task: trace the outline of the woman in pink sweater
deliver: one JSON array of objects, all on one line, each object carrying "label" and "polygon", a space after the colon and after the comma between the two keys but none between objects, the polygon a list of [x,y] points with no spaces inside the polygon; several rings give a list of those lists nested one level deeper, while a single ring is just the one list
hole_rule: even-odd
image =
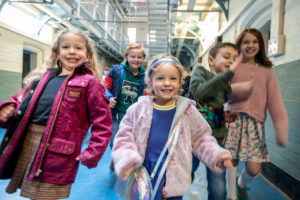
[{"label": "woman in pink sweater", "polygon": [[[236,43],[243,56],[243,60],[240,66],[235,73],[231,83],[232,91],[232,95],[228,101],[227,110],[238,112],[239,116],[237,120],[228,124],[229,128],[228,135],[225,141],[225,148],[229,150],[234,160],[234,166],[237,166],[239,161],[246,161],[246,167],[237,180],[238,195],[238,199],[247,199],[247,189],[246,185],[257,176],[260,170],[260,164],[263,162],[269,162],[268,154],[265,139],[264,123],[266,118],[266,110],[269,110],[276,132],[276,139],[279,146],[286,146],[288,135],[288,117],[282,100],[278,83],[275,73],[272,67],[272,62],[266,56],[264,43],[262,35],[259,30],[251,28],[252,29],[245,29],[237,38]],[[227,193],[229,199],[236,199],[236,167],[227,170],[226,176],[227,182]]]},{"label": "woman in pink sweater", "polygon": [[[153,173],[158,158],[165,146],[168,140],[174,134],[173,129],[179,130],[178,138],[174,149],[167,144],[168,149],[167,153],[160,164],[159,169],[152,180],[152,186],[159,185],[156,195],[151,196],[156,200],[165,198],[174,200],[178,200],[182,199],[182,195],[188,191],[191,183],[192,153],[193,153],[214,171],[223,171],[225,167],[232,167],[231,158],[230,153],[218,145],[216,139],[211,134],[211,128],[195,107],[195,102],[184,97],[178,96],[183,78],[182,67],[179,61],[174,57],[166,54],[157,56],[149,63],[147,71],[148,83],[154,96],[144,96],[139,98],[138,102],[130,106],[120,124],[119,130],[116,135],[114,142],[112,153],[116,174],[123,180],[128,179],[132,172],[141,166],[145,166],[149,174]],[[166,171],[162,170],[165,162],[168,163]],[[160,182],[158,176],[161,173],[164,174]],[[172,156],[168,157],[169,153]]]}]

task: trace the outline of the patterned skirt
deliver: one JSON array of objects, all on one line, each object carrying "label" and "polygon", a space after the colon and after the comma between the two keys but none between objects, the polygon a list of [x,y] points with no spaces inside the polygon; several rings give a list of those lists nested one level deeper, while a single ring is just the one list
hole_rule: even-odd
[{"label": "patterned skirt", "polygon": [[61,199],[69,197],[70,190],[71,188],[71,184],[67,184],[63,185],[57,184],[47,183],[36,180],[30,181],[26,179],[30,166],[33,161],[35,155],[39,146],[45,127],[40,125],[34,124],[30,124],[26,135],[20,156],[19,156],[15,170],[10,182],[7,187],[6,190],[7,193],[14,193],[19,188],[22,190],[20,195],[34,200],[48,200]]},{"label": "patterned skirt", "polygon": [[239,113],[238,119],[234,122],[228,123],[228,133],[224,141],[225,148],[229,150],[233,158],[233,159],[237,159],[241,161],[262,162],[269,162],[268,153],[265,138],[265,134],[264,123],[258,121],[252,117],[245,113]]}]

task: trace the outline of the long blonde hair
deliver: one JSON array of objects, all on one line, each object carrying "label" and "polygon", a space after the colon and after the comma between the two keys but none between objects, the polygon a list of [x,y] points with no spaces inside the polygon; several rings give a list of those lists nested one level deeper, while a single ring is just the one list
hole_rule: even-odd
[{"label": "long blonde hair", "polygon": [[99,78],[99,71],[97,59],[97,55],[96,51],[94,47],[94,42],[87,35],[87,34],[82,31],[78,30],[63,30],[58,36],[56,40],[55,40],[51,50],[51,53],[48,59],[44,62],[42,66],[38,67],[32,71],[24,78],[23,82],[23,86],[24,88],[28,88],[31,82],[35,79],[40,78],[45,74],[48,69],[55,68],[60,68],[61,64],[58,55],[59,57],[59,48],[61,41],[62,36],[65,34],[69,33],[73,33],[80,36],[84,39],[86,46],[87,52],[87,56],[89,59],[88,66],[92,71],[94,76],[98,78]]}]

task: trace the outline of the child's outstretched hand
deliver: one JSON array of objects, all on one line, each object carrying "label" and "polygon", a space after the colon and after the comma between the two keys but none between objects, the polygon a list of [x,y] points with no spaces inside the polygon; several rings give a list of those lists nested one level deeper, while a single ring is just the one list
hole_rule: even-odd
[{"label": "child's outstretched hand", "polygon": [[222,169],[229,168],[233,168],[232,159],[232,158],[230,154],[231,153],[224,153],[220,158],[216,165],[218,165],[216,166]]},{"label": "child's outstretched hand", "polygon": [[230,65],[229,70],[232,70],[230,71],[235,72],[237,70],[241,63],[243,59],[243,56],[241,52],[240,54],[232,64]]},{"label": "child's outstretched hand", "polygon": [[109,105],[112,109],[113,108],[115,107],[117,103],[116,98],[118,97],[112,97],[110,100]]},{"label": "child's outstretched hand", "polygon": [[126,180],[130,177],[132,173],[135,169],[136,168],[134,164],[133,166],[128,169],[124,172],[125,173],[121,175],[123,176],[119,177],[124,180]]},{"label": "child's outstretched hand", "polygon": [[80,161],[82,165],[84,165],[89,168],[91,168],[90,164],[89,166],[89,161],[88,157],[84,154],[81,153],[81,154],[76,157],[76,161]]},{"label": "child's outstretched hand", "polygon": [[286,147],[288,143],[288,136],[284,137],[279,137],[276,133],[276,141],[278,146],[281,147]]},{"label": "child's outstretched hand", "polygon": [[5,122],[12,116],[13,116],[14,113],[16,109],[15,110],[15,106],[14,104],[10,104],[5,106],[0,110],[0,120],[4,122]]}]

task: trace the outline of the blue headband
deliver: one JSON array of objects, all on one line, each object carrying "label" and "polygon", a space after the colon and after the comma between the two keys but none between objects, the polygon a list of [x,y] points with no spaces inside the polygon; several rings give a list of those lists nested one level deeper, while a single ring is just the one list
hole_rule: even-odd
[{"label": "blue headband", "polygon": [[150,74],[153,68],[154,67],[159,64],[163,62],[171,62],[177,65],[179,65],[179,63],[175,60],[171,58],[163,58],[156,60],[150,67],[148,73],[149,78],[150,76]]}]

